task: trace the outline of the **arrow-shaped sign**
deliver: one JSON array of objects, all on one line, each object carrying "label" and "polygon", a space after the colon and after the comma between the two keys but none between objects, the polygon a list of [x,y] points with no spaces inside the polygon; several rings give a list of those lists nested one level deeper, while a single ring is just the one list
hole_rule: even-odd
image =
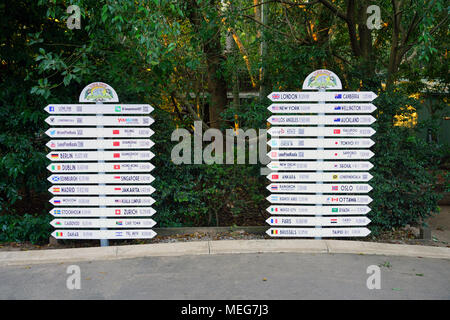
[{"label": "arrow-shaped sign", "polygon": [[78,140],[71,139],[69,140],[51,140],[45,145],[49,148],[53,150],[57,150],[92,149],[147,149],[151,148],[155,144],[149,139],[119,139],[97,140],[80,139]]},{"label": "arrow-shaped sign", "polygon": [[141,104],[81,104],[52,104],[45,107],[45,111],[51,114],[147,114],[151,113],[154,109],[150,105],[146,104],[141,105]]},{"label": "arrow-shaped sign", "polygon": [[273,150],[266,155],[271,159],[287,159],[285,160],[293,159],[297,160],[306,159],[369,159],[375,154],[369,150]]},{"label": "arrow-shaped sign", "polygon": [[344,205],[322,206],[318,206],[286,205],[272,205],[266,209],[270,214],[283,215],[364,215],[371,211],[370,207],[366,206]]},{"label": "arrow-shaped sign", "polygon": [[148,218],[149,219],[55,219],[50,222],[51,225],[56,228],[149,228],[153,227],[157,223],[153,220]]},{"label": "arrow-shaped sign", "polygon": [[53,126],[103,126],[101,125],[110,126],[147,126],[151,125],[154,121],[151,117],[135,116],[123,116],[119,117],[115,116],[48,116],[45,121],[49,124]]},{"label": "arrow-shaped sign", "polygon": [[95,151],[59,151],[51,152],[47,154],[47,158],[53,161],[87,161],[110,160],[124,160],[128,161],[145,160],[151,160],[155,155],[150,151],[131,151],[101,151],[103,152]]},{"label": "arrow-shaped sign", "polygon": [[302,139],[287,138],[283,139],[271,139],[266,143],[273,148],[369,148],[374,145],[374,141],[370,139],[361,138],[343,139]]},{"label": "arrow-shaped sign", "polygon": [[149,207],[113,207],[103,208],[73,207],[61,207],[59,208],[54,208],[50,210],[50,214],[56,217],[137,217],[152,216],[157,212],[153,208]]},{"label": "arrow-shaped sign", "polygon": [[[148,172],[153,171],[154,167],[151,163],[147,162],[108,162],[106,163],[51,163],[47,168],[49,171],[57,173],[78,172]],[[57,181],[49,180],[52,182],[59,182]]]},{"label": "arrow-shaped sign", "polygon": [[132,138],[149,137],[155,133],[149,128],[116,127],[112,128],[84,128],[51,128],[46,131],[47,135],[52,138],[82,138],[113,137],[111,138],[128,137]]},{"label": "arrow-shaped sign", "polygon": [[270,117],[267,121],[272,124],[277,125],[316,125],[320,124],[327,125],[369,125],[375,122],[376,120],[373,116],[369,115],[346,115],[336,116],[332,115],[326,116],[315,116],[281,115],[275,115]]},{"label": "arrow-shaped sign", "polygon": [[348,217],[340,217],[336,216],[328,217],[299,217],[295,216],[291,217],[276,216],[272,216],[265,221],[272,226],[365,226],[369,224],[371,220],[364,216]]},{"label": "arrow-shaped sign", "polygon": [[267,132],[272,136],[322,136],[341,137],[369,137],[373,135],[376,131],[369,127],[271,127]]},{"label": "arrow-shaped sign", "polygon": [[153,230],[149,229],[145,229],[139,230],[140,229],[124,230],[75,230],[59,229],[54,231],[51,235],[57,239],[150,239],[156,236],[156,234]]},{"label": "arrow-shaped sign", "polygon": [[47,190],[54,195],[76,195],[80,194],[95,195],[125,195],[148,194],[152,194],[155,190],[152,186],[146,185],[127,185],[123,186],[115,185],[102,186],[94,185],[54,185]]},{"label": "arrow-shaped sign", "polygon": [[297,204],[369,204],[372,200],[369,196],[339,195],[315,195],[293,194],[274,194],[265,198],[271,203],[277,203],[284,204],[282,203],[290,204],[288,203]]},{"label": "arrow-shaped sign", "polygon": [[316,170],[329,171],[366,171],[370,170],[373,166],[370,162],[366,161],[328,161],[324,162],[312,161],[272,161],[266,166],[270,169],[274,171],[312,171]]},{"label": "arrow-shaped sign", "polygon": [[48,201],[56,206],[150,206],[156,201],[151,197],[126,196],[102,197],[94,197],[90,196],[84,197],[62,197],[58,196],[53,198]]},{"label": "arrow-shaped sign", "polygon": [[270,191],[276,193],[288,192],[295,193],[334,193],[367,193],[371,191],[372,187],[367,184],[322,184],[300,183],[273,183],[266,187]]},{"label": "arrow-shaped sign", "polygon": [[274,172],[266,176],[271,181],[279,182],[288,181],[324,181],[328,182],[345,181],[369,181],[374,177],[367,172],[331,172],[327,173],[313,172]]},{"label": "arrow-shaped sign", "polygon": [[154,177],[149,174],[53,174],[47,180],[53,183],[64,184],[81,184],[92,183],[99,184],[103,183],[126,184],[149,184],[154,181]]},{"label": "arrow-shaped sign", "polygon": [[271,228],[266,232],[269,236],[274,237],[364,237],[370,234],[370,230],[364,227],[360,228],[356,227],[357,228]]},{"label": "arrow-shaped sign", "polygon": [[373,101],[377,96],[374,92],[354,91],[346,91],[310,92],[305,92],[273,92],[267,96],[271,101],[278,102],[300,102],[304,101],[308,102],[317,101],[331,101],[335,102],[348,101]]},{"label": "arrow-shaped sign", "polygon": [[267,109],[273,113],[281,114],[280,113],[320,113],[337,113],[341,114],[348,113],[371,113],[377,109],[376,106],[370,103],[348,104],[319,104],[271,104]]}]

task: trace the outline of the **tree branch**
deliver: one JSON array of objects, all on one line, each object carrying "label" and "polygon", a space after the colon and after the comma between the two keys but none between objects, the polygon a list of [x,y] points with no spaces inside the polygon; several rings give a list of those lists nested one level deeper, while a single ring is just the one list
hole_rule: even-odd
[{"label": "tree branch", "polygon": [[348,16],[337,7],[327,0],[317,0],[330,10],[336,15],[342,19],[347,22],[349,21]]}]

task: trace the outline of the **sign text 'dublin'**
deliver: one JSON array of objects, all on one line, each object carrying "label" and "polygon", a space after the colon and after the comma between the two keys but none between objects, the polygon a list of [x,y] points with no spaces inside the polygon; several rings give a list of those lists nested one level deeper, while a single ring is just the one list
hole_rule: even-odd
[{"label": "sign text 'dublin'", "polygon": [[[120,104],[115,90],[105,83],[95,82],[85,87],[80,95],[80,102],[96,102],[96,104],[50,104],[44,109],[51,115],[44,120],[52,127],[45,132],[52,139],[46,145],[51,151],[46,157],[53,162],[46,168],[53,173],[48,179],[53,185],[47,190],[55,196],[49,200],[55,207],[49,213],[56,218],[50,224],[57,229],[51,235],[58,239],[120,239],[153,238],[156,234],[151,228],[157,223],[153,220],[148,218],[156,212],[151,206],[155,201],[150,195],[156,190],[149,184],[155,179],[148,173],[155,168],[149,161],[155,156],[149,149],[155,144],[148,138],[154,133],[148,126],[154,122],[153,118],[146,116],[154,110],[151,106],[144,104]],[[101,228],[101,230],[82,230],[88,228]],[[102,103],[115,102],[110,105]]]}]

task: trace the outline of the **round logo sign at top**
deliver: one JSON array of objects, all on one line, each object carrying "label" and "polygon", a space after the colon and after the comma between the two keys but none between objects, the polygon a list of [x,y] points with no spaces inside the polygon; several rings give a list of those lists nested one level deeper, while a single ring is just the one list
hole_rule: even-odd
[{"label": "round logo sign at top", "polygon": [[119,102],[119,100],[116,91],[109,85],[105,83],[101,82],[95,82],[86,86],[82,91],[79,98],[79,102]]},{"label": "round logo sign at top", "polygon": [[313,72],[307,76],[303,84],[302,90],[312,90],[329,89],[342,90],[342,85],[340,80],[338,76],[333,72],[325,69],[321,69]]}]

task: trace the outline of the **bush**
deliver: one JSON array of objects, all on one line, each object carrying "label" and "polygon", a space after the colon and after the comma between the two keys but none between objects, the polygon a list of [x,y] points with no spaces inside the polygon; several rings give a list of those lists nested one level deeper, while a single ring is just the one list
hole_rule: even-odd
[{"label": "bush", "polygon": [[50,215],[34,215],[26,214],[22,216],[16,215],[0,215],[0,242],[24,242],[29,241],[34,244],[45,243],[48,241],[52,228],[49,222],[54,218]]},{"label": "bush", "polygon": [[[375,103],[378,108],[376,113],[377,121],[373,126],[377,132],[372,138],[376,143],[372,149],[375,155],[371,160],[374,166],[370,173],[375,177],[369,182],[373,189],[370,195],[374,200],[369,206],[373,209],[368,215],[372,221],[371,226],[387,229],[394,227],[399,227],[409,224],[420,223],[433,214],[439,212],[437,203],[441,196],[437,187],[437,176],[439,172],[438,167],[445,151],[445,147],[432,141],[427,142],[422,138],[425,128],[421,125],[410,127],[394,126],[394,116],[399,113],[399,106],[411,105],[417,109],[421,107],[419,101],[406,98],[403,93],[382,93]],[[404,114],[412,111],[404,110]]]},{"label": "bush", "polygon": [[170,157],[172,148],[178,143],[170,141],[172,132],[177,127],[168,124],[170,119],[166,119],[168,115],[161,111],[157,111],[152,115],[157,119],[152,128],[156,133],[152,138],[156,143],[152,151],[157,155],[152,161],[156,168],[152,173],[156,179],[153,185],[156,189],[153,196],[157,201],[154,206],[157,211],[155,218],[159,227],[229,225],[264,224],[262,212],[265,212],[266,178],[259,175],[260,165],[208,165],[204,164],[176,165],[172,162]]}]

